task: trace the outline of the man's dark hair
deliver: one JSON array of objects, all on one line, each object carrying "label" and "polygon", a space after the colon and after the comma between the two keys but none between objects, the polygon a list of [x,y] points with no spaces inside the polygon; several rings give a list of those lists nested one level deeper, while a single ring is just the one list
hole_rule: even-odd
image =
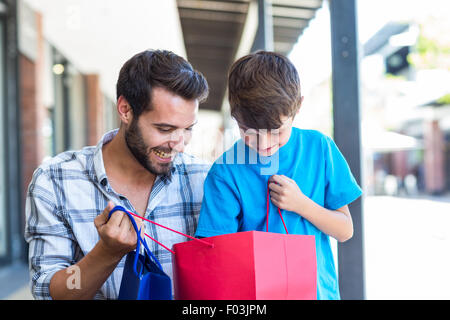
[{"label": "man's dark hair", "polygon": [[122,66],[117,83],[116,89],[117,99],[122,96],[127,100],[133,110],[133,114],[136,119],[145,111],[150,111],[152,108],[152,88],[163,88],[187,100],[198,99],[201,103],[208,97],[208,85],[206,80],[201,73],[193,69],[190,63],[183,58],[170,51],[164,50],[147,50],[135,55]]},{"label": "man's dark hair", "polygon": [[238,122],[248,128],[257,129],[277,129],[282,125],[281,116],[285,116],[289,117],[294,116],[300,107],[301,101],[301,92],[299,75],[294,65],[284,56],[278,53],[263,51],[258,51],[238,59],[232,66],[228,74],[229,99],[231,114]]}]

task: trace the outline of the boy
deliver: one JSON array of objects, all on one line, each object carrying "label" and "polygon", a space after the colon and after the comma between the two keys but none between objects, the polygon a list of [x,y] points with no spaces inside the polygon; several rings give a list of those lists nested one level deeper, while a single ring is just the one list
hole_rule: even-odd
[{"label": "boy", "polygon": [[[292,127],[293,119],[299,111],[302,101],[299,77],[295,68],[285,56],[271,52],[259,51],[241,58],[232,65],[229,75],[229,99],[232,115],[238,123],[242,138],[215,162],[209,172],[204,185],[204,196],[196,236],[205,237],[250,230],[266,231],[267,195],[271,200],[268,228],[270,232],[285,233],[284,223],[290,234],[315,235],[317,260],[317,299],[340,299],[337,276],[330,244],[329,235],[343,243],[353,236],[353,227],[348,205],[360,196],[361,192],[344,158],[333,141],[328,137],[315,130],[303,130]],[[275,206],[282,210],[284,222],[280,219]]]}]

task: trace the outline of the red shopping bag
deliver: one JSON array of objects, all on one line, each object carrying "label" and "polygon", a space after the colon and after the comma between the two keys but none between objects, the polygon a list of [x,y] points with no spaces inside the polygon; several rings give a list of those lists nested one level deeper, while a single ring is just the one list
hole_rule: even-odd
[{"label": "red shopping bag", "polygon": [[199,239],[190,236],[169,228],[130,212],[134,216],[187,237],[195,241],[182,242],[174,245],[172,250],[146,234],[144,234],[172,253],[173,269],[173,280],[175,292],[175,299],[188,300],[258,300],[299,299],[312,300],[317,298],[317,269],[315,245],[315,238],[311,235],[289,235],[280,209],[277,209],[287,234],[272,233],[268,232],[269,210],[269,191],[267,193],[267,203],[266,232],[256,231],[241,232]]},{"label": "red shopping bag", "polygon": [[248,231],[205,238],[201,239],[214,245],[208,246],[197,241],[190,241],[173,245],[174,251],[172,255],[174,278],[175,299],[188,300],[201,300],[205,299],[218,300],[268,300],[288,299],[292,300],[301,299],[310,300],[317,299],[317,267],[314,235],[289,235],[280,208],[278,211],[287,234],[269,233],[268,228],[270,201],[268,188],[267,191],[267,205],[266,232],[256,231]]},{"label": "red shopping bag", "polygon": [[317,285],[315,242],[314,236],[281,234],[256,231],[247,231],[201,239],[214,245],[214,248],[195,241],[180,243],[174,245],[173,263],[175,299],[188,300],[270,300],[287,299],[291,300],[304,299],[316,299]]}]

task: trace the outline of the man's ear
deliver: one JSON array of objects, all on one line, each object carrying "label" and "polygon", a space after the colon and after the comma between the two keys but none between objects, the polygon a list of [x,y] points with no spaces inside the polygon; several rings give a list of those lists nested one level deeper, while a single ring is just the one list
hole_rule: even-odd
[{"label": "man's ear", "polygon": [[132,122],[133,116],[133,112],[131,107],[127,100],[122,96],[120,96],[117,102],[117,110],[121,123],[123,123],[127,125]]}]

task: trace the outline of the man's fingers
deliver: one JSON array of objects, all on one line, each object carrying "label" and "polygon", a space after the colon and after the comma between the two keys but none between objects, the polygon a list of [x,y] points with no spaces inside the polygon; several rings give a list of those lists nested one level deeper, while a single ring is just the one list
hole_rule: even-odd
[{"label": "man's fingers", "polygon": [[124,219],[128,219],[128,218],[124,212],[119,210],[114,212],[109,219],[108,224],[111,224],[109,225],[120,227],[120,225]]},{"label": "man's fingers", "polygon": [[111,201],[110,200],[107,204],[107,205],[103,211],[102,214],[104,216],[107,221],[108,219],[109,213],[115,206],[113,202]]},{"label": "man's fingers", "polygon": [[[133,218],[136,224],[138,229],[139,229],[144,226],[143,220],[137,217],[132,216],[134,217]],[[130,230],[134,231],[134,228],[130,220],[130,227],[129,225]]]},{"label": "man's fingers", "polygon": [[102,214],[98,216],[95,220],[95,225],[98,227],[106,223],[111,226],[119,229],[118,232],[123,237],[127,238],[126,234],[135,234],[136,232],[132,223],[130,219],[134,219],[139,230],[144,224],[142,220],[138,218],[134,218],[133,216],[129,217],[127,213],[123,211],[119,210],[114,212],[109,218],[110,211],[115,207],[114,202],[110,201],[102,213]]},{"label": "man's fingers", "polygon": [[97,228],[107,223],[108,219],[109,212],[114,208],[114,203],[111,201],[110,200],[102,213],[95,218],[94,223]]},{"label": "man's fingers", "polygon": [[128,229],[133,228],[132,224],[130,220],[133,217],[128,217],[128,214],[124,213],[123,217],[119,225],[120,228],[123,229]]}]

